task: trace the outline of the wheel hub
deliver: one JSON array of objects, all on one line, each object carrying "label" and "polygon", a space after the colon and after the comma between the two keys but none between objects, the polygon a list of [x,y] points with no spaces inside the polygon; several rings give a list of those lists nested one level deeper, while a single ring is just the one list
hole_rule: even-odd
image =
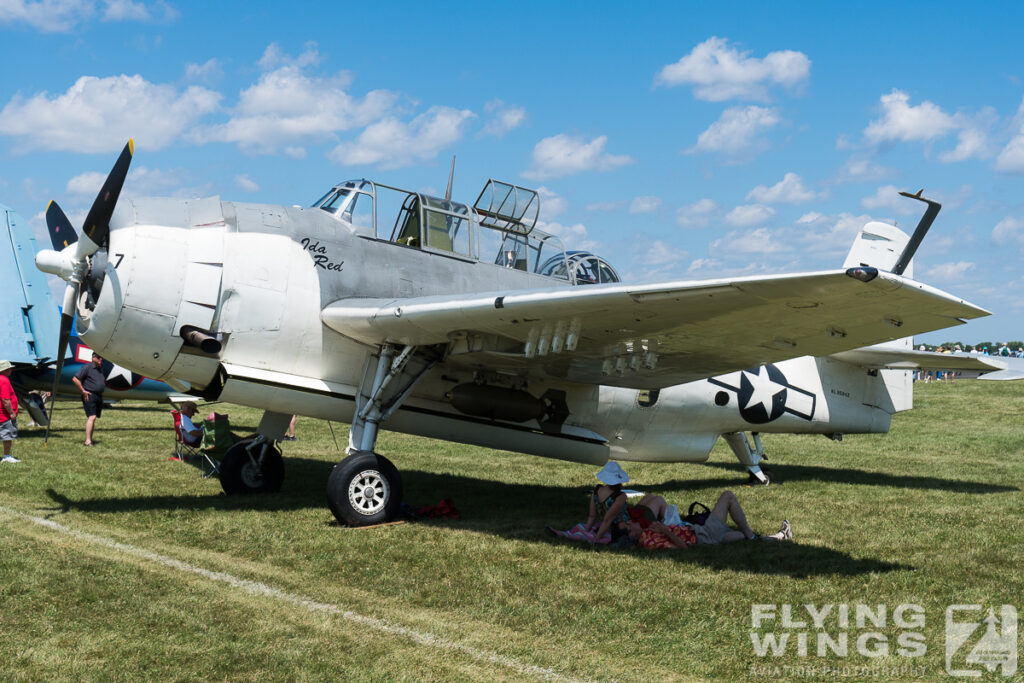
[{"label": "wheel hub", "polygon": [[352,508],[359,513],[366,516],[371,516],[381,511],[385,506],[390,494],[390,488],[385,478],[376,470],[364,470],[353,477],[348,488],[348,498]]},{"label": "wheel hub", "polygon": [[250,489],[259,489],[263,484],[264,480],[262,468],[251,461],[251,459],[247,459],[247,461],[241,466],[240,477],[243,483]]}]

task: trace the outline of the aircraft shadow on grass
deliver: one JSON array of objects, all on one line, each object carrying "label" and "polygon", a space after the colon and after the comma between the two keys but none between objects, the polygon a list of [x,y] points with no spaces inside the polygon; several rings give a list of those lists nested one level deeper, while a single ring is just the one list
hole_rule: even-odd
[{"label": "aircraft shadow on grass", "polygon": [[[919,489],[930,489],[961,493],[990,494],[1021,490],[1016,486],[989,484],[981,482],[913,475],[897,475],[856,469],[836,468],[820,466],[772,463],[769,468],[781,483],[801,481],[814,481],[843,484],[876,486],[892,488]],[[736,486],[742,484],[731,484],[721,479],[696,479],[671,480],[658,485],[644,487],[645,491],[651,492],[700,489],[727,485]],[[699,465],[734,472],[736,467],[727,463],[709,462]]]},{"label": "aircraft shadow on grass", "polygon": [[[568,527],[586,512],[588,491],[580,488],[504,482],[412,470],[403,470],[405,499],[412,508],[429,505],[445,498],[453,499],[463,516],[458,520],[429,520],[417,523],[463,529],[514,539],[564,546],[565,542],[554,539],[543,531],[545,524],[564,522]],[[88,513],[115,514],[160,510],[273,510],[280,511],[321,508],[323,504],[323,483],[334,465],[320,460],[288,458],[288,474],[281,492],[275,494],[228,497],[223,495],[216,480],[210,480],[210,495],[166,495],[119,498],[74,499],[53,489],[46,492],[57,506],[52,512],[61,513],[72,509]],[[706,567],[758,574],[780,574],[799,578],[823,575],[852,575],[915,569],[911,566],[868,558],[857,558],[840,551],[797,543],[758,542],[712,547],[703,547],[677,552],[652,552],[601,548],[599,552],[639,553],[652,561],[672,561]],[[336,526],[336,521],[325,513],[325,524]],[[589,546],[579,545],[580,552],[590,552]],[[712,486],[721,487],[721,481],[715,481]]]}]

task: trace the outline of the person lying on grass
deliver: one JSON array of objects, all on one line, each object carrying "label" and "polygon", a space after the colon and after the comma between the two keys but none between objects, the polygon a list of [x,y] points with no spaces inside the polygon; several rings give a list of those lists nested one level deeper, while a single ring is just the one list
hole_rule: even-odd
[{"label": "person lying on grass", "polygon": [[[750,527],[735,495],[726,489],[720,496],[703,525],[693,525],[685,523],[681,525],[667,525],[660,521],[653,521],[646,525],[639,521],[632,521],[627,524],[627,534],[640,547],[651,549],[684,549],[697,544],[716,544],[755,539],[780,541],[793,539],[792,528],[788,520],[784,520],[779,532],[768,536],[757,536]],[[734,529],[727,525],[728,517],[740,528]]]},{"label": "person lying on grass", "polygon": [[[581,531],[587,537],[592,537],[592,541],[602,543],[613,542],[628,534],[633,541],[638,541],[643,531],[655,523],[667,529],[663,523],[668,505],[663,497],[652,494],[645,495],[636,506],[629,506],[622,485],[629,481],[629,476],[617,462],[609,461],[596,475],[601,483],[594,490],[590,498],[588,518]],[[749,526],[734,494],[730,491],[725,491],[720,496],[704,525],[690,527],[690,532],[696,534],[696,529],[701,529],[697,542],[712,544],[757,537]],[[785,521],[781,530],[777,534],[763,538],[777,540],[792,539],[792,534],[789,522]],[[741,528],[737,531],[729,529],[726,523],[729,516]]]}]

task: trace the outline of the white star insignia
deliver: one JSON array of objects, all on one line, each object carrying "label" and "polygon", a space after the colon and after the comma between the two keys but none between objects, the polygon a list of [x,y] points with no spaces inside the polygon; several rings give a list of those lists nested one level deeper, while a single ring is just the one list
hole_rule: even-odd
[{"label": "white star insignia", "polygon": [[759,402],[764,407],[766,414],[771,415],[772,411],[772,405],[774,396],[785,389],[786,387],[773,381],[768,375],[767,368],[763,366],[758,369],[758,373],[754,374],[748,371],[743,371],[751,385],[752,391],[750,396],[744,409],[748,409]]},{"label": "white star insignia", "polygon": [[123,378],[124,384],[127,388],[132,386],[132,374],[129,370],[118,365],[114,364],[110,372],[106,377],[106,381],[110,382],[118,378]]}]

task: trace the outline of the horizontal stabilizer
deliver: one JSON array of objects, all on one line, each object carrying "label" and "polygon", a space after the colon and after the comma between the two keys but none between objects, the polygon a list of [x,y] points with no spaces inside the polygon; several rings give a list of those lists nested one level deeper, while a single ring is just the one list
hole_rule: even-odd
[{"label": "horizontal stabilizer", "polygon": [[950,354],[908,349],[898,349],[886,346],[872,346],[831,354],[831,358],[870,369],[893,369],[934,371],[955,370],[987,373],[1005,369],[1005,365],[998,359],[989,357],[963,354]]},{"label": "horizontal stabilizer", "polygon": [[1000,364],[1003,369],[982,375],[979,379],[1000,381],[1019,380],[1024,379],[1024,358],[1008,357],[994,357],[982,356],[987,360]]}]

